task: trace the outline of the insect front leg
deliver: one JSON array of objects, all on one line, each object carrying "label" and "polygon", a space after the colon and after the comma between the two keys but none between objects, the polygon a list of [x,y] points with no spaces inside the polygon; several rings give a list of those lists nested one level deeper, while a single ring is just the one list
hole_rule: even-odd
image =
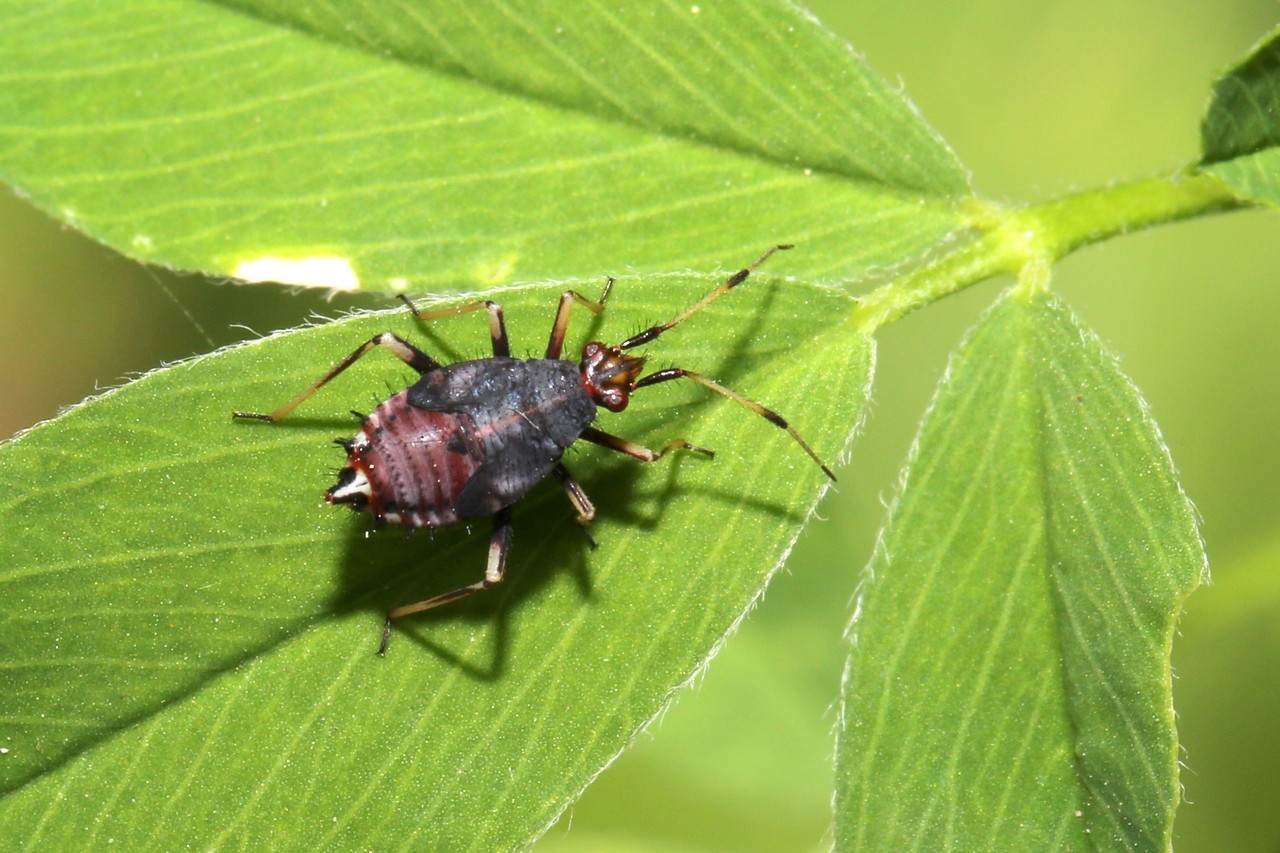
[{"label": "insect front leg", "polygon": [[603,311],[607,299],[614,283],[614,279],[609,277],[600,298],[594,301],[572,290],[566,291],[561,295],[545,355],[549,359],[557,359],[561,357],[572,305],[576,303],[598,315]]},{"label": "insect front leg", "polygon": [[494,527],[491,535],[485,577],[477,582],[415,603],[394,608],[387,615],[380,645],[377,654],[384,655],[389,643],[393,620],[450,603],[495,586],[503,580],[507,555],[510,547],[512,533],[510,508],[504,508],[494,515]]},{"label": "insect front leg", "polygon": [[323,386],[343,372],[375,347],[385,348],[421,374],[440,368],[440,363],[404,340],[389,332],[385,332],[374,337],[341,361],[283,406],[268,414],[249,412],[233,412],[233,418],[261,420],[271,422],[278,422]]}]

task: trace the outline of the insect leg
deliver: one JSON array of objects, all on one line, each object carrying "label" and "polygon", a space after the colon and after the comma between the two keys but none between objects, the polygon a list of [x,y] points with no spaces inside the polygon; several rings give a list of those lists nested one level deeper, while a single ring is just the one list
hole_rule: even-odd
[{"label": "insect leg", "polygon": [[575,302],[597,315],[601,313],[615,280],[610,276],[600,297],[597,301],[591,300],[572,290],[565,291],[561,296],[555,317],[545,357],[549,359],[556,359],[560,358],[567,329],[571,307]]},{"label": "insect leg", "polygon": [[655,372],[638,380],[633,386],[637,388],[682,378],[690,379],[717,393],[722,395],[764,418],[776,426],[784,430],[794,439],[833,482],[837,479],[828,467],[785,419],[772,410],[732,390],[698,374],[681,368],[670,368]]},{"label": "insect leg", "polygon": [[672,451],[682,449],[709,457],[714,457],[714,451],[692,444],[681,438],[674,439],[657,451],[592,427],[587,427],[581,434],[581,438],[604,447],[626,454],[645,462],[653,462]]},{"label": "insect leg", "polygon": [[594,505],[580,485],[561,462],[554,467],[553,472],[562,485],[569,500],[573,506],[577,514],[579,522],[585,526],[594,520],[596,510]]},{"label": "insect leg", "polygon": [[618,346],[625,351],[653,340],[665,332],[678,325],[697,313],[741,283],[776,252],[793,248],[793,244],[779,244],[768,250],[749,266],[736,272],[697,303],[667,323],[654,326],[630,338]]},{"label": "insect leg", "polygon": [[485,300],[472,302],[452,307],[428,310],[418,310],[408,298],[401,295],[400,298],[414,314],[417,319],[424,321],[459,315],[484,308],[488,311],[493,353],[494,357],[509,357],[510,350],[503,312],[501,306],[494,302]]},{"label": "insect leg", "polygon": [[336,365],[287,403],[269,414],[246,412],[232,412],[234,418],[249,419],[277,422],[283,418],[320,388],[340,374],[375,347],[384,347],[422,375],[441,366],[437,361],[389,331],[375,336]]},{"label": "insect leg", "polygon": [[511,508],[504,508],[494,515],[494,526],[489,545],[488,561],[484,578],[477,582],[418,602],[393,609],[387,615],[378,654],[385,654],[389,642],[393,620],[450,603],[495,586],[502,581],[507,557],[511,542]]},{"label": "insect leg", "polygon": [[596,509],[593,503],[577,481],[562,463],[558,463],[552,471],[563,487],[567,497],[577,513],[577,519],[590,545],[594,548],[596,544],[588,529],[595,516]]}]

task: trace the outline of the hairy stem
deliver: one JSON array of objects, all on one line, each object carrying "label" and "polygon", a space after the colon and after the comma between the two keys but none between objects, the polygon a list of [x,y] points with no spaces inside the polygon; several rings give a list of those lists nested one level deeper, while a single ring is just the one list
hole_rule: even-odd
[{"label": "hairy stem", "polygon": [[880,326],[936,300],[998,274],[1017,275],[1026,287],[1046,287],[1051,264],[1072,251],[1123,234],[1164,223],[1250,206],[1209,175],[1192,171],[1086,191],[1043,203],[1009,209],[988,205],[976,208],[972,223],[975,238],[964,246],[885,285],[865,297],[854,313],[854,325],[868,335]]}]

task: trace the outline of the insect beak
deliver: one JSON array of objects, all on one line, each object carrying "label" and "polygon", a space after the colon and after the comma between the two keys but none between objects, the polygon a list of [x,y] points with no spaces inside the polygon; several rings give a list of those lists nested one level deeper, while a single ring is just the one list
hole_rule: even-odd
[{"label": "insect beak", "polygon": [[643,369],[647,359],[642,356],[632,356],[624,354],[620,356],[617,367],[611,373],[610,382],[620,386],[625,384],[628,390],[634,390],[633,386]]}]

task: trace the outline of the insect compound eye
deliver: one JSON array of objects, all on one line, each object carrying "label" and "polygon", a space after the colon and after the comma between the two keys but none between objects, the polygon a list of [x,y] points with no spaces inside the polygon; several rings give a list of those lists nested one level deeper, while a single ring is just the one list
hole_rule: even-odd
[{"label": "insect compound eye", "polygon": [[602,395],[604,407],[612,412],[619,412],[627,407],[629,400],[629,395],[621,389],[612,388],[604,391]]}]

